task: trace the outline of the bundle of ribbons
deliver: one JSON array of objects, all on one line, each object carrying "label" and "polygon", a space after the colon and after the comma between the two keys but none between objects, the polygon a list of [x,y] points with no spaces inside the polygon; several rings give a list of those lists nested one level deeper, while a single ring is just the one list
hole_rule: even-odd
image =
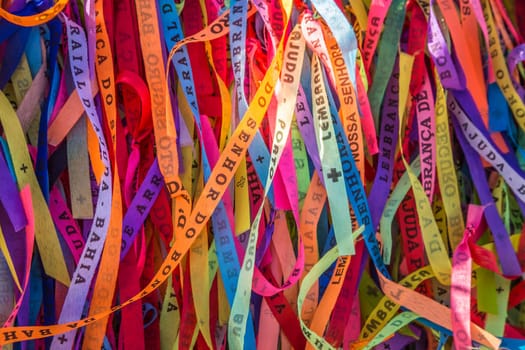
[{"label": "bundle of ribbons", "polygon": [[4,349],[456,349],[525,349],[525,66],[525,2],[508,0],[137,0],[11,0],[0,2],[0,343]]}]

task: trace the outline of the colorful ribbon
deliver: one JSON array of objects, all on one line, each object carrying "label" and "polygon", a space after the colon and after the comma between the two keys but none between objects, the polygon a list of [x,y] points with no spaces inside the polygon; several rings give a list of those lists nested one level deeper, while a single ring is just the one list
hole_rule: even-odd
[{"label": "colorful ribbon", "polygon": [[0,344],[6,348],[97,349],[339,349],[525,349],[525,78],[524,7],[521,1],[503,0],[334,0],[322,1],[278,0],[244,1],[192,0],[88,1],[12,0],[0,3],[0,243]]}]

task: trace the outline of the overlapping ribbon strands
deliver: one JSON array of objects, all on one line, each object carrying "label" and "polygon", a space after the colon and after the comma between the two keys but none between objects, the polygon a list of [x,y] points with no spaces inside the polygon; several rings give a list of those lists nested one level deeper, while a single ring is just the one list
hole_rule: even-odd
[{"label": "overlapping ribbon strands", "polygon": [[183,349],[418,349],[525,349],[525,0],[82,0],[5,0],[0,2],[0,343],[3,349],[160,350]]}]

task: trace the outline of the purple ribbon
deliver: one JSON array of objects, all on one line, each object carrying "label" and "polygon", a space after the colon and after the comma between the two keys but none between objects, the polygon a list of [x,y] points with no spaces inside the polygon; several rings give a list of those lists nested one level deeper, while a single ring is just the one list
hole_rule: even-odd
[{"label": "purple ribbon", "polygon": [[123,228],[121,254],[120,258],[123,259],[131,247],[140,229],[148,215],[160,192],[164,184],[164,180],[159,168],[157,159],[155,159],[151,166],[135,196],[131,202],[123,219]]},{"label": "purple ribbon", "polygon": [[0,191],[0,202],[3,206],[10,221],[15,231],[19,231],[27,225],[27,217],[26,219],[24,208],[20,198],[17,185],[14,180],[8,167],[6,161],[2,152],[0,152],[0,182],[2,185],[2,191]]},{"label": "purple ribbon", "polygon": [[428,46],[429,52],[432,57],[438,72],[442,85],[448,89],[461,90],[465,89],[465,80],[461,71],[461,69],[457,69],[452,56],[449,51],[444,37],[440,28],[432,5],[434,1],[431,1],[428,34]]},{"label": "purple ribbon", "polygon": [[387,88],[382,110],[378,162],[376,168],[377,169],[374,181],[368,198],[372,220],[373,227],[377,227],[387,200],[390,190],[393,178],[393,173],[397,142],[398,142],[398,131],[399,127],[398,116],[398,102],[399,66],[396,59],[395,69],[389,81]]},{"label": "purple ribbon", "polygon": [[517,67],[520,62],[525,61],[525,44],[520,44],[514,48],[510,51],[507,57],[507,63],[509,71],[511,74],[511,78],[514,86],[522,100],[525,100],[525,89],[516,81],[512,77],[512,73]]},{"label": "purple ribbon", "polygon": [[[521,275],[521,270],[519,262],[510,241],[509,235],[494,203],[492,195],[485,176],[485,172],[479,156],[468,142],[456,117],[453,121],[456,136],[459,141],[468,164],[472,179],[477,190],[481,203],[486,207],[484,213],[485,217],[493,235],[496,248],[500,260],[503,273],[507,276],[517,276]],[[467,100],[463,99],[463,106],[466,110],[471,108]],[[450,112],[455,115],[454,110]]]}]

